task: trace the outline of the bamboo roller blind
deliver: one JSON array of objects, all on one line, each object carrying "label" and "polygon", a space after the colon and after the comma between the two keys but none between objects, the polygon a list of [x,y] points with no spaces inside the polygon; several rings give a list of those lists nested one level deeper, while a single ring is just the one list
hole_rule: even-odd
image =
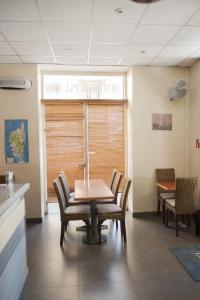
[{"label": "bamboo roller blind", "polygon": [[124,105],[114,104],[93,104],[88,104],[88,130],[89,152],[89,158],[90,178],[102,178],[109,185],[110,183],[111,175],[114,168],[117,169],[124,174],[125,172],[125,155],[124,144],[125,140],[124,129]]},{"label": "bamboo roller blind", "polygon": [[[83,121],[84,117],[83,110],[83,101],[44,101],[45,107],[45,122],[47,157],[47,170],[48,196],[55,196],[52,181],[56,178],[61,170],[64,170],[70,183],[70,187],[73,188],[75,179],[84,179],[84,168],[77,168],[77,164],[84,163],[84,132]],[[111,101],[87,100],[88,110],[88,146],[89,166],[90,178],[102,178],[109,186],[112,172],[114,168],[125,174],[125,148],[124,119],[125,101]]]},{"label": "bamboo roller blind", "polygon": [[75,179],[83,179],[83,169],[77,167],[77,163],[81,163],[84,161],[83,138],[83,107],[81,103],[55,104],[47,103],[45,106],[45,124],[46,138],[47,160],[47,178],[48,196],[54,196],[55,194],[54,189],[52,185],[53,180],[58,176],[60,171],[63,170],[67,176],[69,183],[71,188],[73,188]]}]

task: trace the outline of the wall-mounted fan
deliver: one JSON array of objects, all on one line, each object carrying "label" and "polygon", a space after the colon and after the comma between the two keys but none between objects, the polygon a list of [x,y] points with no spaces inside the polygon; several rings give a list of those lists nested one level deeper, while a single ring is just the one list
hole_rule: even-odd
[{"label": "wall-mounted fan", "polygon": [[174,101],[175,99],[180,98],[185,96],[187,92],[186,85],[186,81],[184,80],[179,80],[175,85],[170,88],[169,93],[169,97],[170,101]]}]

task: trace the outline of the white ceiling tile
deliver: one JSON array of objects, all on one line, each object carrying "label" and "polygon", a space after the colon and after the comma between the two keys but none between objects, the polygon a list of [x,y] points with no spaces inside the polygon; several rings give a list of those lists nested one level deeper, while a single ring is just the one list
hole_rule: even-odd
[{"label": "white ceiling tile", "polygon": [[46,25],[47,30],[49,34],[50,40],[53,42],[59,42],[80,43],[88,43],[89,39],[90,31],[90,27],[89,23],[84,23],[76,22],[72,23],[68,22],[47,22]]},{"label": "white ceiling tile", "polygon": [[73,56],[80,57],[87,56],[88,50],[88,45],[86,44],[80,44],[62,43],[52,43],[52,47],[55,55],[58,56],[64,56],[68,57]]},{"label": "white ceiling tile", "polygon": [[92,5],[92,0],[56,0],[58,1],[52,0],[38,0],[39,5],[43,19],[43,20],[50,21],[88,21],[90,20]]},{"label": "white ceiling tile", "polygon": [[131,41],[131,43],[140,43],[159,44],[165,44],[175,35],[178,30],[180,30],[181,26],[177,26],[157,25],[139,25]]},{"label": "white ceiling tile", "polygon": [[38,21],[40,20],[39,16],[34,0],[0,0],[0,21]]},{"label": "white ceiling tile", "polygon": [[21,60],[22,59],[24,63],[53,63],[55,62],[53,56],[41,56],[43,57],[39,56],[21,56]]},{"label": "white ceiling tile", "polygon": [[121,57],[125,49],[125,47],[120,45],[106,44],[92,44],[91,49],[90,55],[96,57]]},{"label": "white ceiling tile", "polygon": [[133,57],[126,57],[121,61],[120,65],[139,65],[143,66],[144,65],[148,65],[152,59],[152,58]]},{"label": "white ceiling tile", "polygon": [[200,45],[200,27],[194,26],[184,26],[182,30],[177,33],[175,37],[174,37],[170,43],[170,44],[174,44],[191,45]]},{"label": "white ceiling tile", "polygon": [[22,63],[19,57],[17,56],[0,56],[0,61],[1,65],[3,63]]},{"label": "white ceiling tile", "polygon": [[0,41],[5,41],[5,40],[1,33],[0,34]]},{"label": "white ceiling tile", "polygon": [[200,58],[200,49],[196,49],[198,50],[194,52],[189,56],[192,58]]},{"label": "white ceiling tile", "polygon": [[[137,4],[128,0],[104,0],[98,1],[100,0],[94,0],[94,4],[93,19],[96,22],[107,22],[132,23],[136,23],[139,21],[147,6],[148,5],[143,5]],[[124,9],[124,12],[120,14],[115,12],[115,8],[120,8]]]},{"label": "white ceiling tile", "polygon": [[61,56],[63,57],[56,56],[56,60],[58,64],[74,65],[82,65],[87,63],[87,58],[85,57],[65,57]]},{"label": "white ceiling tile", "polygon": [[0,22],[0,29],[8,41],[41,41],[46,39],[44,30],[41,23],[39,22]]},{"label": "white ceiling tile", "polygon": [[200,26],[200,11],[198,11],[190,20],[187,24],[188,25],[193,25]]},{"label": "white ceiling tile", "polygon": [[16,55],[16,54],[13,50],[9,45],[7,42],[0,42],[0,55]]},{"label": "white ceiling tile", "polygon": [[185,60],[179,65],[182,67],[189,67],[193,65],[194,63],[198,61],[198,59],[194,58],[190,58]]},{"label": "white ceiling tile", "polygon": [[184,59],[176,58],[163,58],[157,57],[159,58],[155,58],[151,63],[152,66],[178,66],[181,62]]},{"label": "white ceiling tile", "polygon": [[129,40],[132,34],[136,27],[136,25],[130,24],[114,24],[108,23],[110,24],[102,23],[96,23],[93,25],[92,34],[92,42],[95,43],[111,43],[126,44]]},{"label": "white ceiling tile", "polygon": [[192,15],[193,14],[200,8],[200,1],[198,0],[167,0],[162,1],[159,1],[151,4],[148,8],[141,21],[142,24],[158,24],[179,25],[184,25]]},{"label": "white ceiling tile", "polygon": [[102,57],[90,57],[90,59],[89,63],[93,65],[118,65],[118,64],[120,60],[120,58]]},{"label": "white ceiling tile", "polygon": [[11,43],[19,55],[24,55],[24,56],[28,55],[35,56],[50,56],[52,55],[51,50],[48,43],[46,42],[13,42]]},{"label": "white ceiling tile", "polygon": [[[133,45],[129,45],[127,48],[125,55],[127,57],[138,57],[142,58],[147,57],[153,57],[157,55],[162,48],[164,46],[160,45],[156,45],[140,44],[135,44]],[[145,51],[145,53],[140,52],[142,51]]]},{"label": "white ceiling tile", "polygon": [[196,46],[178,45],[168,45],[160,52],[159,57],[170,58],[170,57],[179,58],[185,58],[192,55],[192,53],[198,49],[198,47]]}]

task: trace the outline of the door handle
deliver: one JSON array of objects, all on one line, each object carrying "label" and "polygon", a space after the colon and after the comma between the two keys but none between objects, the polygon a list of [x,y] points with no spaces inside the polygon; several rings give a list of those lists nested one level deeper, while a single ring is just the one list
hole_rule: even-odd
[{"label": "door handle", "polygon": [[76,167],[79,168],[85,168],[85,163],[80,163],[76,164]]}]

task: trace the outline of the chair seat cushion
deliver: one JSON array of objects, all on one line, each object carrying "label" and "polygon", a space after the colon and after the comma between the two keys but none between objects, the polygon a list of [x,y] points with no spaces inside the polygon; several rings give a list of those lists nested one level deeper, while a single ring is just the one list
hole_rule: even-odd
[{"label": "chair seat cushion", "polygon": [[114,204],[101,204],[99,205],[98,203],[97,208],[98,215],[99,214],[110,214],[121,213],[122,211],[122,210],[118,205]]},{"label": "chair seat cushion", "polygon": [[74,192],[70,192],[69,196],[72,197],[76,196],[75,195],[75,193]]},{"label": "chair seat cushion", "polygon": [[81,206],[75,205],[77,206],[70,206],[66,208],[64,212],[65,212],[65,215],[73,215],[71,214],[78,215],[89,215],[90,213],[90,206],[88,205],[79,205]]},{"label": "chair seat cushion", "polygon": [[173,207],[175,207],[175,199],[167,199],[166,202],[166,204],[168,204],[172,206]]},{"label": "chair seat cushion", "polygon": [[160,197],[162,197],[164,199],[170,199],[174,197],[174,193],[160,193]]},{"label": "chair seat cushion", "polygon": [[74,200],[74,197],[70,197],[68,202],[70,206],[73,205],[71,206],[75,205],[73,206],[82,205],[89,204],[89,201],[82,201]]},{"label": "chair seat cushion", "polygon": [[103,199],[101,200],[97,200],[98,205],[99,204],[103,204],[107,203],[110,204],[114,204],[113,201],[115,200],[111,199]]}]

